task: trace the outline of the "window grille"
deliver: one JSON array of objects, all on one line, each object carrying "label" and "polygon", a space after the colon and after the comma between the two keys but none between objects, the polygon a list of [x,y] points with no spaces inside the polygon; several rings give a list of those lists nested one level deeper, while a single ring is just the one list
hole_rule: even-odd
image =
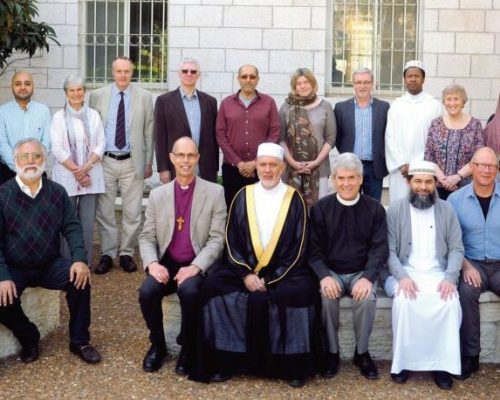
[{"label": "window grille", "polygon": [[341,92],[350,93],[352,85],[352,73],[358,68],[367,67],[372,69],[375,79],[375,89],[389,94],[399,94],[404,91],[403,76],[403,67],[407,61],[418,58],[419,0],[332,0],[332,24],[330,68],[327,91],[335,93]]},{"label": "window grille", "polygon": [[84,32],[80,36],[82,56],[84,63],[84,72],[87,82],[94,84],[112,81],[111,63],[114,58],[121,55],[130,57],[135,65],[133,80],[142,83],[149,83],[150,87],[159,86],[164,88],[167,78],[167,0],[82,0]]}]

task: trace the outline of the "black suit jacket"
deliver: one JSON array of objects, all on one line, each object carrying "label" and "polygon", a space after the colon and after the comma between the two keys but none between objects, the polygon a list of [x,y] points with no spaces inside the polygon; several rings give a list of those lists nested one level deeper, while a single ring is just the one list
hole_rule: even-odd
[{"label": "black suit jacket", "polygon": [[[372,153],[374,165],[374,171],[375,175],[378,179],[382,179],[388,173],[385,160],[385,132],[387,120],[387,113],[390,106],[388,102],[373,98],[372,111]],[[349,152],[353,152],[355,140],[355,110],[354,97],[342,102],[336,103],[334,110],[337,126],[337,132],[336,147],[340,153]]]},{"label": "black suit jacket", "polygon": [[[178,138],[185,136],[192,137],[187,117],[182,100],[179,87],[175,90],[164,94],[157,98],[155,106],[155,119],[154,129],[157,167],[159,172],[169,170],[172,178],[175,176],[175,170],[169,158],[169,153],[171,152],[173,144]],[[216,141],[215,132],[215,127],[217,111],[217,102],[215,98],[203,92],[197,90],[201,113],[200,139],[199,148],[200,157],[199,164],[200,175],[203,179],[214,182],[216,181],[219,164],[219,149]]]}]

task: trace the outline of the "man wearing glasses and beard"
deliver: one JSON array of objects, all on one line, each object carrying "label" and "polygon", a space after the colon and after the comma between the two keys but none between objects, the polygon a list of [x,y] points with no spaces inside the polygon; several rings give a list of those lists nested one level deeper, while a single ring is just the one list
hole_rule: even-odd
[{"label": "man wearing glasses and beard", "polygon": [[202,178],[212,182],[216,182],[219,165],[219,150],[215,135],[215,127],[217,112],[217,99],[201,91],[196,88],[197,82],[201,75],[199,62],[191,58],[184,58],[180,65],[179,73],[180,85],[177,89],[159,96],[156,101],[155,108],[155,122],[154,126],[156,155],[156,161],[161,183],[167,183],[175,177],[175,169],[170,160],[169,155],[176,140],[185,136],[192,138],[199,150],[200,157],[196,173]]}]

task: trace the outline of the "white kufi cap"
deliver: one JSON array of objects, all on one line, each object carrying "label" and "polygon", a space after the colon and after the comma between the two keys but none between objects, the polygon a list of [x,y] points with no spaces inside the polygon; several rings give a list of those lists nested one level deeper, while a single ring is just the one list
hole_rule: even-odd
[{"label": "white kufi cap", "polygon": [[414,160],[410,162],[409,166],[408,175],[425,174],[436,176],[436,171],[437,165],[434,163],[429,161],[419,160]]},{"label": "white kufi cap", "polygon": [[415,67],[420,69],[425,72],[425,67],[422,61],[416,60],[411,60],[406,63],[404,67],[404,71],[412,67]]},{"label": "white kufi cap", "polygon": [[269,156],[274,157],[280,160],[283,160],[284,156],[284,150],[280,145],[273,143],[266,143],[259,144],[257,152],[257,157],[262,156]]}]

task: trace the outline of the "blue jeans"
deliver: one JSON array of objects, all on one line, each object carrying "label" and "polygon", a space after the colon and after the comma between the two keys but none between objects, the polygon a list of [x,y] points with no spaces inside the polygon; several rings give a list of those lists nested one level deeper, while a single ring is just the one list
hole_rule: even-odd
[{"label": "blue jeans", "polygon": [[373,161],[363,161],[363,179],[362,190],[363,194],[367,195],[371,197],[380,202],[381,200],[382,191],[383,179],[379,179],[375,176],[374,172]]}]

